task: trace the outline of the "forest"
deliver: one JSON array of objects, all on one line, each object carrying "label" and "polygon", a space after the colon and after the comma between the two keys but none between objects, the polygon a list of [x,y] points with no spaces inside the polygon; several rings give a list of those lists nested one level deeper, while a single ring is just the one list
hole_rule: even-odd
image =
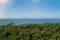
[{"label": "forest", "polygon": [[31,23],[27,24],[17,24],[17,25],[13,23],[11,23],[4,25],[0,25],[0,40],[60,40],[60,23],[50,23],[36,24],[29,24]]}]

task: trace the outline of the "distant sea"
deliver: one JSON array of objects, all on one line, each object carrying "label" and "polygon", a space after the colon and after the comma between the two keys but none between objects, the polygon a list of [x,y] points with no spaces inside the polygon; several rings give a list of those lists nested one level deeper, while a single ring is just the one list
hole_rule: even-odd
[{"label": "distant sea", "polygon": [[13,23],[16,24],[26,24],[30,23],[35,24],[47,23],[60,23],[60,19],[0,19],[0,25],[3,24]]}]

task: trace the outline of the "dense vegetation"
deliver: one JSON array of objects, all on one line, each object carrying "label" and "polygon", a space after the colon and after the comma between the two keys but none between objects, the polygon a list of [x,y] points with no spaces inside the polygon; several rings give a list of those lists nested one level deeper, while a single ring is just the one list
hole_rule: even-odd
[{"label": "dense vegetation", "polygon": [[51,23],[37,24],[24,24],[16,25],[12,23],[5,25],[0,25],[0,40],[60,40],[60,23]]}]

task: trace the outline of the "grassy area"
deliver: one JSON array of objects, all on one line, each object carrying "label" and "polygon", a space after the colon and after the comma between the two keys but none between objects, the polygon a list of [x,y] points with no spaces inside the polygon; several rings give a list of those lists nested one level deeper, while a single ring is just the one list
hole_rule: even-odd
[{"label": "grassy area", "polygon": [[16,25],[12,23],[5,25],[0,25],[0,40],[60,40],[60,23],[51,23],[37,24],[24,24]]}]

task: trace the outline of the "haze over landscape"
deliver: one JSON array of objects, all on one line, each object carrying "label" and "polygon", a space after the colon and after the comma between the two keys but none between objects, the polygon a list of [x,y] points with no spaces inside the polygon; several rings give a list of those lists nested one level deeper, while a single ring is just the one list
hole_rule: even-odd
[{"label": "haze over landscape", "polygon": [[59,20],[60,16],[60,0],[0,0],[0,19],[8,19],[12,18],[10,19],[15,18],[20,19],[21,18],[25,18],[23,19],[28,18],[40,18],[38,19],[43,18],[58,18]]}]

